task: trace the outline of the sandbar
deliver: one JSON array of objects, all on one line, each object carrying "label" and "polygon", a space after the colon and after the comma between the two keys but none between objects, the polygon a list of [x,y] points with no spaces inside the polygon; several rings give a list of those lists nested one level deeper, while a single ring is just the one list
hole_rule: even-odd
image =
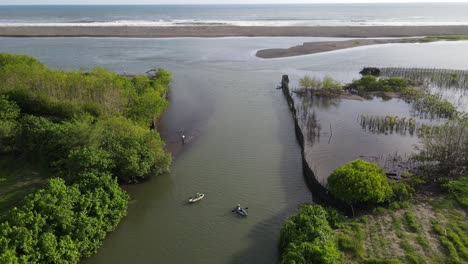
[{"label": "sandbar", "polygon": [[7,37],[111,37],[156,38],[195,37],[335,37],[358,38],[385,37],[402,37],[436,35],[468,35],[468,26],[342,26],[338,27],[332,26],[298,27],[294,26],[286,27],[244,26],[175,26],[169,27],[147,26],[48,26],[41,25],[35,26],[30,25],[24,26],[0,26],[0,36]]}]

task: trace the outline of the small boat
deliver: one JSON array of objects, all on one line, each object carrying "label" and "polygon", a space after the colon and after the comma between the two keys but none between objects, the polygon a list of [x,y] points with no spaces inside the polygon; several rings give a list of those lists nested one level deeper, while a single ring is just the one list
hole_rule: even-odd
[{"label": "small boat", "polygon": [[242,208],[238,205],[234,207],[233,212],[236,212],[238,215],[243,216],[247,216],[248,214],[246,210],[244,210],[248,208],[243,209],[245,208]]},{"label": "small boat", "polygon": [[189,198],[189,203],[194,203],[198,201],[199,201],[204,198],[205,195],[202,193],[198,193],[194,196]]}]

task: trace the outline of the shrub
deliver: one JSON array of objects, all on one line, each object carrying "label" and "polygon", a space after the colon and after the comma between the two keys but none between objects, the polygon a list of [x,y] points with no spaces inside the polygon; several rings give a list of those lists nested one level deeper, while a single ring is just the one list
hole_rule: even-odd
[{"label": "shrub", "polygon": [[451,194],[460,205],[466,209],[468,209],[468,176],[464,176],[466,177],[462,177],[457,180],[450,181],[447,185],[449,193]]},{"label": "shrub", "polygon": [[151,175],[158,175],[169,171],[169,165],[171,160],[171,156],[164,152],[164,143],[159,136],[159,134],[151,130],[135,125],[127,119],[122,117],[116,117],[101,121],[97,124],[97,128],[94,134],[96,138],[92,140],[99,143],[100,148],[108,153],[112,162],[112,173],[121,180],[126,182],[132,179],[145,177]]},{"label": "shrub", "polygon": [[325,77],[321,80],[315,77],[311,77],[307,75],[299,81],[299,86],[304,90],[309,91],[314,93],[314,95],[321,96],[329,96],[339,94],[343,91],[343,87],[339,82],[328,76]]},{"label": "shrub", "polygon": [[394,201],[398,201],[399,202],[408,200],[412,198],[414,193],[415,193],[415,189],[406,184],[407,183],[401,182],[397,183],[393,182],[391,185],[393,194],[392,200]]},{"label": "shrub", "polygon": [[109,175],[88,175],[81,184],[67,186],[61,178],[50,179],[47,187],[27,196],[22,206],[12,210],[6,221],[0,224],[0,259],[9,263],[77,263],[80,257],[86,257],[96,252],[108,232],[114,229],[121,217],[125,215],[128,198],[127,194],[122,191],[113,178]]},{"label": "shrub", "polygon": [[299,84],[301,88],[311,90],[317,90],[322,88],[322,84],[321,80],[315,77],[311,77],[306,75],[306,76],[299,80]]},{"label": "shrub", "polygon": [[351,83],[346,86],[347,89],[353,89],[359,92],[375,92],[379,91],[386,92],[401,92],[406,91],[409,85],[409,81],[403,78],[396,77],[386,78],[378,78],[372,75],[367,75],[358,80],[355,80]]},{"label": "shrub", "polygon": [[368,203],[375,204],[383,202],[390,199],[392,195],[392,189],[384,173],[375,163],[371,163],[363,160],[356,160],[339,167],[332,173],[328,179],[328,187],[331,193],[341,200],[351,205],[358,203]]},{"label": "shrub", "polygon": [[26,196],[18,208],[14,208],[0,220],[0,263],[77,263],[81,257],[88,257],[97,251],[108,232],[112,231],[126,212],[129,197],[119,186],[116,178],[123,179],[159,174],[168,170],[171,156],[163,151],[164,144],[156,131],[150,130],[148,126],[153,118],[157,118],[167,106],[165,94],[172,78],[170,73],[160,69],[153,78],[138,75],[132,79],[98,67],[89,72],[68,72],[50,69],[31,57],[4,54],[0,53],[0,140],[13,135],[16,149],[24,153],[26,158],[37,158],[53,168],[55,174],[63,178],[51,178],[46,187]]},{"label": "shrub", "polygon": [[431,133],[424,134],[422,138],[421,143],[417,148],[418,152],[414,158],[420,162],[419,171],[420,174],[427,179],[434,181],[440,181],[446,179],[461,177],[468,169],[468,121],[464,120],[453,120],[448,122],[444,125],[439,127]]},{"label": "shrub", "polygon": [[4,96],[0,96],[0,153],[6,150],[11,147],[12,142],[11,142],[14,137],[18,131],[19,126],[17,120],[20,114],[20,109],[17,104],[9,100]]},{"label": "shrub", "polygon": [[341,258],[341,254],[338,250],[335,243],[335,235],[327,220],[327,212],[321,206],[316,206],[306,205],[300,209],[299,213],[287,220],[281,231],[280,242],[280,248],[283,250],[281,263],[339,263]]}]

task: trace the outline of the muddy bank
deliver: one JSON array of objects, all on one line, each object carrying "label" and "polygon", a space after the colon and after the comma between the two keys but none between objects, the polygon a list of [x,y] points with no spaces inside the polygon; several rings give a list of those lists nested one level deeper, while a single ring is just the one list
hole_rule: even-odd
[{"label": "muddy bank", "polygon": [[272,48],[274,49],[265,49],[257,51],[256,56],[264,59],[275,58],[298,56],[318,53],[351,48],[370,45],[375,45],[395,43],[423,43],[439,41],[452,41],[467,40],[467,36],[432,36],[434,37],[414,38],[379,39],[355,39],[343,41],[310,42],[307,42],[300,45],[284,49]]},{"label": "muddy bank", "polygon": [[324,52],[343,49],[352,48],[362,46],[383,44],[394,43],[401,43],[404,41],[401,39],[354,39],[356,40],[338,41],[316,42],[308,42],[301,45],[296,46],[285,49],[266,49],[257,51],[256,56],[265,59],[297,56]]},{"label": "muddy bank", "polygon": [[289,107],[291,111],[294,122],[296,138],[299,144],[301,149],[301,153],[303,168],[303,173],[307,184],[312,193],[313,202],[323,205],[327,206],[331,206],[343,212],[348,215],[352,214],[350,207],[336,198],[329,192],[327,188],[320,183],[316,177],[312,169],[306,159],[305,154],[305,148],[304,135],[302,130],[299,125],[296,107],[289,88],[289,80],[286,74],[282,79],[281,89],[285,97]]},{"label": "muddy bank", "polygon": [[0,36],[17,37],[119,37],[163,38],[186,37],[286,37],[335,37],[358,38],[383,37],[402,37],[436,35],[468,35],[468,26],[317,26],[313,27],[297,26],[284,27],[250,26],[172,26],[168,27],[146,26],[48,26],[41,25],[35,26],[28,25],[24,26],[9,26],[0,26]]}]

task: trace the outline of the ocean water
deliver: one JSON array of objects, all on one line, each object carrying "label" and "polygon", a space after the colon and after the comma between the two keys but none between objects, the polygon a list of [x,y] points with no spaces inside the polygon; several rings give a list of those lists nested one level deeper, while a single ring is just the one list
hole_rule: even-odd
[{"label": "ocean water", "polygon": [[324,4],[268,5],[150,5],[128,6],[0,6],[0,26],[17,25],[38,25],[83,26],[117,26],[121,25],[134,26],[199,26],[204,25],[214,26],[225,25],[248,26],[361,26],[384,25],[468,25],[468,3],[413,3],[409,4]]}]

